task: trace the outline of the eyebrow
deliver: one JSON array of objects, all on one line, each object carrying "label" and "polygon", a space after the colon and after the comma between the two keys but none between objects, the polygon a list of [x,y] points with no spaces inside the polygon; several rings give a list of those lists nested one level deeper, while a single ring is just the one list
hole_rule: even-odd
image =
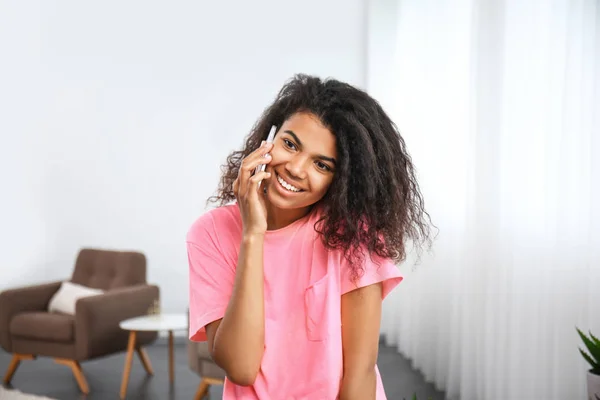
[{"label": "eyebrow", "polygon": [[[286,133],[292,136],[299,146],[301,147],[303,146],[301,141],[298,137],[293,131],[289,130],[285,130],[284,133]],[[317,155],[317,158],[322,159],[320,160],[328,161],[334,164],[335,165],[337,165],[336,161],[334,158],[325,156],[326,155]]]}]

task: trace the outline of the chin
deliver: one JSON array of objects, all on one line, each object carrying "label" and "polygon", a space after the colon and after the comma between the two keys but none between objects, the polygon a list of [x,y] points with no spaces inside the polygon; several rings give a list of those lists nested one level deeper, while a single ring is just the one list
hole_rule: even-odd
[{"label": "chin", "polygon": [[309,202],[289,199],[285,199],[276,194],[274,194],[268,191],[267,196],[269,203],[277,208],[282,209],[290,210],[308,207],[313,204]]}]

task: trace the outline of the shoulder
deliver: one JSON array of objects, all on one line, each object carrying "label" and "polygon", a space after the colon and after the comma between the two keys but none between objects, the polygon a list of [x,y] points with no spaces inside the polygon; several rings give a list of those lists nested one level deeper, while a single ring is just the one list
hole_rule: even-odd
[{"label": "shoulder", "polygon": [[194,221],[188,231],[186,237],[186,241],[190,243],[199,244],[203,243],[209,238],[217,239],[219,237],[227,237],[236,236],[237,231],[241,232],[242,225],[241,220],[241,216],[237,204],[233,204],[220,207],[207,211]]},{"label": "shoulder", "polygon": [[383,283],[383,299],[395,287],[402,281],[403,277],[398,268],[392,259],[382,257],[373,252],[370,252],[365,249],[362,258],[353,260],[352,264],[344,255],[341,260],[340,271],[342,286],[342,295],[355,289],[372,285],[380,282]]}]

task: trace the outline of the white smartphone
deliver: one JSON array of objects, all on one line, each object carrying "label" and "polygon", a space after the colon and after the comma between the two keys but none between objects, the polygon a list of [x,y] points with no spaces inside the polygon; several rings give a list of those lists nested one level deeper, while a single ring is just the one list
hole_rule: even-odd
[{"label": "white smartphone", "polygon": [[[273,125],[268,135],[266,142],[269,143],[273,143],[275,135],[277,131],[277,126]],[[262,164],[258,166],[257,166],[255,170],[255,174],[259,172],[263,172],[266,168],[266,164]]]}]

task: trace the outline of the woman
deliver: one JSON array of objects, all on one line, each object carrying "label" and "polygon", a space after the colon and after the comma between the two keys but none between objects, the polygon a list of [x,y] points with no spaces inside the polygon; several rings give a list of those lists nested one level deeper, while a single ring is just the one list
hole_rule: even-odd
[{"label": "woman", "polygon": [[[342,82],[298,74],[282,88],[274,102],[264,113],[248,136],[243,150],[234,152],[228,157],[217,195],[209,199],[221,206],[202,215],[192,226],[187,235],[190,276],[190,340],[207,341],[213,360],[227,372],[223,399],[386,399],[376,364],[378,349],[382,300],[403,279],[394,264],[404,259],[407,239],[420,246],[429,239],[428,219],[405,145],[395,126],[377,102],[364,92]],[[278,128],[273,144],[264,142],[272,125]],[[256,169],[266,164],[266,171]]]}]

